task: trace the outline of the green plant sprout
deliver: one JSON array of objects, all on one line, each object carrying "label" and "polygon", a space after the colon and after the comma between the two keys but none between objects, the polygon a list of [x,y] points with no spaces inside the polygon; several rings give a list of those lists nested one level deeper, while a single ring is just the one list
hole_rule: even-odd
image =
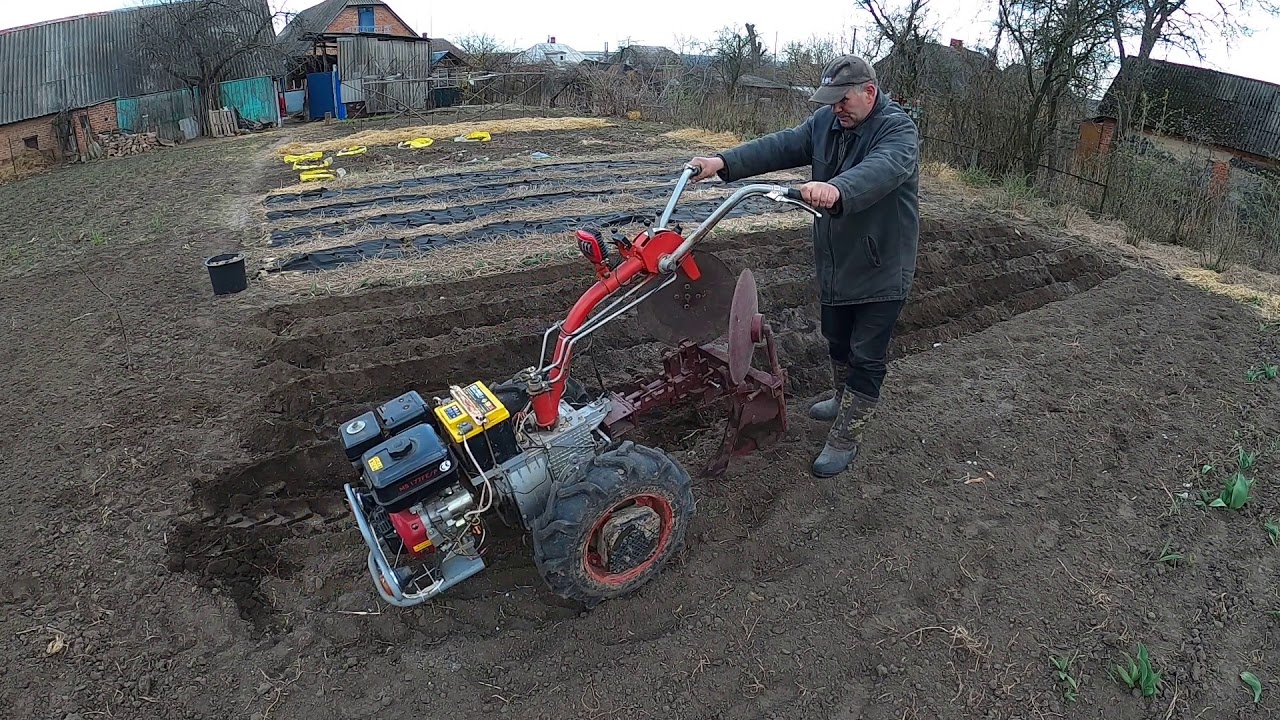
[{"label": "green plant sprout", "polygon": [[[1226,483],[1219,495],[1208,502],[1209,507],[1225,507],[1230,510],[1240,510],[1252,499],[1249,495],[1249,489],[1253,489],[1253,480],[1245,477],[1244,473],[1234,473]],[[1201,501],[1209,497],[1207,491],[1201,491]]]},{"label": "green plant sprout", "polygon": [[1153,668],[1147,649],[1143,644],[1139,643],[1137,647],[1137,660],[1125,653],[1128,662],[1127,666],[1114,666],[1115,673],[1123,684],[1130,689],[1139,688],[1143,697],[1150,697],[1154,696],[1162,684],[1162,674]]},{"label": "green plant sprout", "polygon": [[1273,380],[1280,376],[1280,365],[1268,363],[1260,366],[1252,368],[1245,373],[1246,380],[1250,382],[1257,382],[1264,379]]},{"label": "green plant sprout", "polygon": [[1167,542],[1160,552],[1156,562],[1175,566],[1185,561],[1185,554],[1171,550],[1171,542]]},{"label": "green plant sprout", "polygon": [[1254,702],[1256,704],[1260,703],[1262,691],[1262,686],[1260,680],[1251,672],[1245,671],[1240,674],[1240,678],[1252,691]]},{"label": "green plant sprout", "polygon": [[1070,671],[1070,666],[1077,654],[1073,652],[1069,657],[1050,656],[1050,661],[1055,669],[1059,683],[1062,687],[1062,696],[1065,701],[1072,703],[1078,701],[1078,692],[1080,683],[1079,679],[1073,676]]}]

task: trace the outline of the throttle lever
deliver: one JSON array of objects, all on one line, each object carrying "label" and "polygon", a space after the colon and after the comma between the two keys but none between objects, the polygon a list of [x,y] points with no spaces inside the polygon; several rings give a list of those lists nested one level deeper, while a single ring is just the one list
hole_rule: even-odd
[{"label": "throttle lever", "polygon": [[769,198],[779,202],[795,205],[805,210],[817,218],[823,217],[818,210],[804,202],[802,193],[798,189],[792,188],[786,188],[784,192],[774,191],[767,194]]}]

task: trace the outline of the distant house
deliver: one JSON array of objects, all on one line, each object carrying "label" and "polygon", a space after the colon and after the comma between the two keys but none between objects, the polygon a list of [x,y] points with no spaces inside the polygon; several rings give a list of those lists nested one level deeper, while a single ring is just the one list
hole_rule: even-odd
[{"label": "distant house", "polygon": [[986,71],[999,71],[996,63],[987,54],[966,48],[961,40],[953,38],[947,46],[931,42],[921,45],[914,59],[897,47],[889,55],[873,64],[879,85],[898,101],[913,105],[920,105],[931,97],[953,97],[963,94],[976,74]]},{"label": "distant house", "polygon": [[287,81],[286,103],[292,113],[303,110],[314,120],[328,113],[340,118],[367,113],[395,112],[457,103],[457,80],[465,63],[465,54],[449,41],[417,34],[386,0],[325,0],[298,13],[283,29],[276,40],[292,59]]},{"label": "distant house", "polygon": [[1117,90],[1123,83],[1140,80],[1143,94],[1141,101],[1142,137],[1174,156],[1189,156],[1197,147],[1209,149],[1215,185],[1227,182],[1233,166],[1258,166],[1280,171],[1280,85],[1205,68],[1158,60],[1148,60],[1143,67],[1133,59],[1126,61],[1099,105],[1097,115],[1081,125],[1078,151],[1084,157],[1112,149],[1118,113]]},{"label": "distant house", "polygon": [[517,66],[553,66],[560,67],[577,65],[587,60],[586,56],[566,44],[557,43],[555,36],[550,36],[547,42],[534,45],[513,56],[512,63]]},{"label": "distant house", "polygon": [[350,35],[361,34],[397,37],[419,37],[385,0],[324,0],[319,3],[301,11],[284,27],[276,40],[282,44],[293,44],[293,51],[305,52],[311,40],[324,35]]},{"label": "distant house", "polygon": [[750,74],[744,74],[737,79],[737,88],[738,92],[758,101],[786,100],[803,96],[805,92],[786,83]]},{"label": "distant house", "polygon": [[[140,63],[138,25],[166,8],[144,6],[75,16],[0,30],[0,58],[4,59],[5,72],[0,73],[0,166],[16,166],[18,158],[33,157],[47,163],[75,157],[87,158],[95,135],[119,129],[154,130],[158,124],[172,121],[175,133],[178,119],[187,118],[187,126],[199,127],[191,90],[181,80]],[[267,58],[249,53],[231,60],[224,76],[227,80],[258,78],[263,82],[253,84],[255,105],[278,106]],[[271,43],[270,14],[266,0],[243,0],[231,10],[225,30],[250,39],[255,32],[265,32],[262,43]],[[150,107],[139,99],[161,93],[188,99],[175,117],[139,116],[137,109]]]},{"label": "distant house", "polygon": [[631,45],[622,48],[605,59],[604,63],[613,66],[618,66],[646,74],[650,74],[659,69],[683,65],[681,55],[665,47],[657,46]]}]

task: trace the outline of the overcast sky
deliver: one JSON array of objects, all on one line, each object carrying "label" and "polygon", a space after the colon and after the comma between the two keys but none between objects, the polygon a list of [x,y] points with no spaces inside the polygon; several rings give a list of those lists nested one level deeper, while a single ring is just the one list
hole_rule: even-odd
[{"label": "overcast sky", "polygon": [[[848,35],[852,27],[865,25],[865,17],[854,11],[852,0],[808,0],[802,3],[781,3],[776,0],[645,0],[641,2],[603,3],[599,0],[557,0],[549,3],[526,0],[488,0],[482,3],[436,2],[429,0],[388,0],[398,13],[419,32],[448,39],[474,33],[487,33],[510,47],[522,48],[555,35],[558,41],[582,50],[616,49],[619,40],[629,38],[635,43],[673,46],[677,35],[711,39],[720,27],[754,22],[765,41],[781,49],[790,40],[803,40],[811,36]],[[1280,21],[1261,15],[1254,20],[1254,36],[1239,39],[1231,49],[1220,41],[1206,47],[1204,66],[1280,84],[1280,63],[1275,60],[1280,42]],[[43,0],[36,2],[0,1],[0,28],[139,4],[137,0]],[[940,24],[943,43],[954,36],[970,44],[991,40],[991,15],[981,12],[982,0],[933,0],[930,6]],[[314,4],[319,0],[270,0],[273,5],[295,12]],[[1199,65],[1194,59],[1176,51],[1158,50],[1155,57]],[[615,19],[608,26],[600,20],[606,3]],[[1195,4],[1214,0],[1190,0]]]}]

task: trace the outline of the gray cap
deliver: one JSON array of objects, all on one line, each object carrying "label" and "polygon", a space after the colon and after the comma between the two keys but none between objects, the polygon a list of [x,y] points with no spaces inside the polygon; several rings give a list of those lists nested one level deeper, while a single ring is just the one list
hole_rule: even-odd
[{"label": "gray cap", "polygon": [[812,102],[829,105],[837,104],[852,87],[876,79],[875,69],[866,61],[854,55],[845,55],[834,60],[825,67],[820,80],[820,86],[810,98]]}]

